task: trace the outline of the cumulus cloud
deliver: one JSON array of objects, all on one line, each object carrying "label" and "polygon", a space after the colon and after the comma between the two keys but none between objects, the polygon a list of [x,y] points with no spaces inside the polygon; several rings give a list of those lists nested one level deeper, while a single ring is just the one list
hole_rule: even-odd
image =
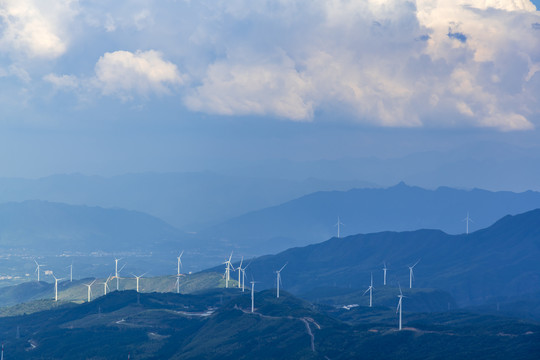
[{"label": "cumulus cloud", "polygon": [[294,67],[294,63],[285,55],[280,63],[267,63],[263,61],[245,64],[239,59],[234,63],[229,60],[215,63],[211,65],[202,85],[196,88],[186,99],[187,106],[193,110],[204,111],[211,109],[212,112],[229,115],[242,114],[274,115],[293,120],[303,120],[311,118],[313,114],[313,106],[310,100],[306,100],[306,91],[309,91],[311,86]]},{"label": "cumulus cloud", "polygon": [[[318,1],[260,2],[254,3],[238,0],[218,3],[212,8],[215,12],[211,23],[201,33],[226,47],[225,55],[210,63],[200,83],[185,99],[187,106],[194,110],[223,114],[270,114],[295,120],[312,120],[316,110],[331,106],[347,109],[352,119],[384,126],[467,126],[490,127],[506,130],[524,130],[534,127],[528,116],[539,112],[538,104],[531,100],[531,87],[525,84],[535,76],[540,62],[540,37],[535,29],[540,17],[528,0],[418,0],[414,3],[395,0],[372,0],[355,2],[339,0]],[[221,33],[210,33],[217,21]],[[242,33],[232,30],[242,28]]]},{"label": "cumulus cloud", "polygon": [[63,25],[72,19],[76,13],[73,0],[2,0],[0,4],[0,18],[2,29],[0,40],[0,47],[4,52],[24,55],[28,57],[45,58],[55,58],[65,53],[67,48],[68,39]]},{"label": "cumulus cloud", "polygon": [[95,78],[94,85],[100,89],[104,95],[113,95],[125,99],[129,99],[135,94],[143,96],[147,96],[153,93],[158,94],[164,94],[169,93],[170,86],[179,85],[184,81],[175,64],[165,60],[160,52],[150,50],[148,51],[137,51],[134,53],[127,51],[117,51],[109,53],[105,53],[98,61],[95,67]]},{"label": "cumulus cloud", "polygon": [[[69,52],[73,37],[80,42],[89,44],[95,57],[88,61],[88,54],[81,49],[70,58],[86,57],[67,71],[61,68],[46,69],[42,74],[29,73],[19,79],[41,79],[56,88],[73,89],[96,95],[89,88],[96,89],[103,95],[127,100],[138,96],[147,97],[153,94],[173,94],[192,111],[229,115],[267,115],[297,121],[317,121],[321,112],[330,121],[332,109],[338,109],[352,121],[390,127],[485,127],[503,130],[525,130],[534,127],[533,119],[540,113],[540,105],[537,99],[540,88],[540,14],[529,0],[359,0],[220,0],[182,1],[138,0],[109,3],[71,0],[0,0],[0,49],[7,53],[42,59],[57,59]],[[77,15],[82,31],[70,31],[69,25]],[[142,52],[135,49],[157,49]]]}]

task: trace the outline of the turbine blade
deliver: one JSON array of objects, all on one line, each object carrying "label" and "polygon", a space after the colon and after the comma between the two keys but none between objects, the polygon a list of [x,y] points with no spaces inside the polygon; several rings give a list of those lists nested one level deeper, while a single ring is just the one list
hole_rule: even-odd
[{"label": "turbine blade", "polygon": [[369,287],[363,294],[363,297],[370,289]]}]

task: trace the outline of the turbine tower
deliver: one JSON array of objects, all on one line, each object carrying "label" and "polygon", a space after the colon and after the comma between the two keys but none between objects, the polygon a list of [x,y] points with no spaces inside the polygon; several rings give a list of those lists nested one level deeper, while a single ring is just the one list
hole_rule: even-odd
[{"label": "turbine tower", "polygon": [[340,220],[339,216],[338,215],[337,223],[333,226],[337,226],[337,238],[340,238],[340,225],[344,225]]},{"label": "turbine tower", "polygon": [[175,287],[176,285],[176,291],[178,295],[180,293],[179,288],[179,281],[181,276],[180,275],[176,275],[176,282]]},{"label": "turbine tower", "polygon": [[400,295],[398,295],[399,300],[396,312],[397,314],[399,311],[399,329],[401,332],[402,328],[402,301],[403,297],[404,297],[402,292],[401,287],[399,287],[400,291]]},{"label": "turbine tower", "polygon": [[70,263],[72,264],[68,266],[70,269],[70,282],[74,281],[73,280],[73,263]]},{"label": "turbine tower", "polygon": [[115,258],[115,269],[116,287],[117,292],[119,289],[119,272],[125,267],[125,263],[119,271],[118,269],[118,261],[122,260],[122,258],[119,259]]},{"label": "turbine tower", "polygon": [[410,288],[412,288],[412,283],[414,279],[413,268],[418,264],[420,260],[418,260],[414,265],[410,266],[408,266],[410,275]]},{"label": "turbine tower", "polygon": [[386,264],[384,261],[383,265],[384,263],[383,271],[384,275],[383,280],[383,285],[387,286],[386,285],[387,273],[388,268],[387,270]]},{"label": "turbine tower", "polygon": [[96,281],[97,280],[93,280],[90,284],[83,284],[88,287],[87,299],[89,299],[86,301],[90,302],[91,300],[91,287]]},{"label": "turbine tower", "polygon": [[52,275],[55,280],[55,288],[54,286],[55,292],[55,301],[58,301],[58,281],[62,280],[61,278],[59,279],[55,277],[53,273],[50,274]]},{"label": "turbine tower", "polygon": [[469,213],[468,211],[467,214],[466,218],[461,221],[463,221],[467,222],[466,223],[466,233],[468,236],[469,232],[469,222],[475,222],[470,218]]},{"label": "turbine tower", "polygon": [[180,270],[181,272],[182,265],[181,258],[184,252],[185,251],[182,251],[177,258],[177,275],[180,276],[181,274]]},{"label": "turbine tower", "polygon": [[254,285],[256,282],[254,281],[249,282],[251,283],[251,313],[255,312],[254,311]]},{"label": "turbine tower", "polygon": [[286,263],[280,270],[276,271],[276,275],[277,293],[277,298],[279,298],[279,294],[281,279],[281,274],[280,276],[281,271],[285,268],[288,263]]},{"label": "turbine tower", "polygon": [[44,264],[38,264],[38,263],[34,258],[34,262],[36,263],[36,268],[35,272],[37,272],[37,280],[39,283],[40,279],[40,267],[44,266]]},{"label": "turbine tower", "polygon": [[373,282],[373,276],[371,272],[371,283],[367,290],[365,291],[363,295],[365,295],[369,290],[370,300],[369,307],[372,307],[372,298]]},{"label": "turbine tower", "polygon": [[242,283],[241,288],[242,286],[242,292],[246,291],[245,290],[245,271],[247,268],[251,263],[251,260],[250,263],[243,268],[240,267],[240,269],[242,273]]},{"label": "turbine tower", "polygon": [[242,287],[241,283],[242,285],[241,278],[242,268],[243,260],[243,256],[242,256],[240,264],[238,268],[237,267],[238,273],[238,288],[240,288]]},{"label": "turbine tower", "polygon": [[110,289],[108,286],[108,283],[111,278],[111,273],[106,280],[104,281],[106,282],[100,283],[104,285],[104,295],[107,295],[107,289],[111,290]]},{"label": "turbine tower", "polygon": [[231,260],[233,252],[231,252],[231,254],[228,260],[226,260],[223,264],[227,265],[226,266],[225,272],[226,288],[228,288],[228,284],[230,279],[230,274],[231,268],[234,272],[234,268],[232,265]]},{"label": "turbine tower", "polygon": [[145,275],[147,274],[145,273],[139,276],[135,276],[137,275],[132,274],[136,280],[136,291],[139,292],[139,282],[140,278],[141,278]]}]

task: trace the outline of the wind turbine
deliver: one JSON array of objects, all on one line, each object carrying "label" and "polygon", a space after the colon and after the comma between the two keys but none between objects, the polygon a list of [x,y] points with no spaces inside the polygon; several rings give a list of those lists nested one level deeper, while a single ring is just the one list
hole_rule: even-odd
[{"label": "wind turbine", "polygon": [[285,268],[288,263],[286,263],[280,270],[276,271],[276,276],[277,276],[276,280],[277,288],[277,298],[279,298],[279,292],[280,286],[279,288],[281,281],[281,274],[280,276],[281,271]]},{"label": "wind turbine", "polygon": [[386,265],[385,261],[383,264],[384,264],[383,270],[384,274],[384,278],[383,285],[386,285],[387,274],[387,270],[388,270],[386,266]]},{"label": "wind turbine", "polygon": [[241,288],[242,286],[241,278],[242,268],[243,260],[243,256],[242,256],[240,264],[238,268],[237,267],[238,273],[238,288]]},{"label": "wind turbine", "polygon": [[93,280],[90,284],[83,284],[88,287],[88,295],[87,293],[88,302],[92,301],[91,300],[91,287],[96,281],[97,280]]},{"label": "wind turbine", "polygon": [[340,238],[340,225],[344,225],[340,220],[339,216],[338,215],[337,223],[333,226],[337,226],[337,238]]},{"label": "wind turbine", "polygon": [[400,291],[400,295],[398,295],[399,300],[396,312],[397,314],[399,310],[399,329],[401,332],[402,328],[402,301],[403,297],[404,297],[402,292],[401,287],[399,287]]},{"label": "wind turbine", "polygon": [[50,274],[52,275],[55,280],[55,288],[54,286],[55,292],[55,301],[58,301],[58,281],[62,280],[61,278],[59,279],[55,277],[53,273]]},{"label": "wind turbine", "polygon": [[461,221],[463,221],[467,222],[466,223],[466,234],[469,234],[469,222],[474,222],[469,216],[469,212],[467,212],[467,214],[466,218]]},{"label": "wind turbine", "polygon": [[241,288],[242,286],[242,292],[244,292],[245,288],[245,271],[247,268],[251,263],[251,260],[250,263],[243,268],[240,267],[240,271],[242,272],[242,283]]},{"label": "wind turbine", "polygon": [[233,252],[231,252],[231,254],[228,260],[227,260],[223,263],[226,265],[225,274],[226,284],[226,288],[228,288],[228,283],[230,279],[230,274],[231,268],[234,272],[234,268],[232,265],[231,260]]},{"label": "wind turbine", "polygon": [[44,264],[38,264],[38,263],[34,258],[34,262],[36,263],[36,268],[35,272],[37,272],[38,279],[37,280],[39,283],[40,279],[40,267],[44,266]]},{"label": "wind turbine", "polygon": [[367,290],[365,291],[363,295],[364,295],[369,291],[370,296],[370,300],[369,307],[372,307],[372,298],[373,282],[373,276],[371,272],[371,283]]},{"label": "wind turbine", "polygon": [[180,269],[181,271],[182,265],[181,258],[184,252],[185,251],[182,251],[177,258],[177,275],[180,276],[181,274]]},{"label": "wind turbine", "polygon": [[136,279],[136,291],[139,292],[139,282],[140,278],[142,278],[146,273],[143,274],[139,276],[135,276],[137,275],[132,274]]},{"label": "wind turbine", "polygon": [[107,295],[107,289],[109,288],[110,291],[110,288],[108,287],[108,283],[111,278],[111,273],[106,280],[104,281],[106,282],[100,283],[104,285],[104,295]]},{"label": "wind turbine", "polygon": [[73,263],[70,263],[72,264],[68,266],[69,270],[69,282],[73,282]]},{"label": "wind turbine", "polygon": [[119,259],[115,258],[115,269],[116,287],[117,292],[119,289],[119,272],[125,267],[125,263],[119,271],[118,269],[118,261],[122,260],[122,258]]},{"label": "wind turbine", "polygon": [[251,313],[255,312],[254,311],[254,286],[256,282],[256,281],[251,280],[253,281],[249,282],[251,283]]},{"label": "wind turbine", "polygon": [[412,288],[412,283],[414,279],[413,268],[419,263],[420,259],[413,265],[412,266],[408,266],[410,274],[410,288]]}]

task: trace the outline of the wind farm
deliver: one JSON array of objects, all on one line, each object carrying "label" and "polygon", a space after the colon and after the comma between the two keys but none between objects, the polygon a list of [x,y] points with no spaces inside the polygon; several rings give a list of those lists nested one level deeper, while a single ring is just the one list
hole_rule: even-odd
[{"label": "wind farm", "polygon": [[[32,288],[27,299],[5,308],[10,317],[23,313],[32,316],[41,312],[86,304],[98,304],[99,318],[110,319],[106,309],[107,298],[137,294],[136,305],[144,309],[147,299],[163,296],[196,297],[202,302],[197,311],[179,308],[175,310],[190,318],[213,319],[214,313],[234,311],[278,322],[297,321],[305,327],[300,333],[306,333],[313,338],[311,349],[320,349],[318,330],[325,326],[333,329],[333,325],[321,325],[321,316],[327,316],[351,324],[368,323],[374,333],[389,334],[396,332],[424,332],[431,328],[425,326],[444,314],[447,332],[453,329],[452,320],[463,299],[448,291],[431,286],[436,264],[440,272],[444,272],[444,261],[431,262],[433,256],[424,250],[416,252],[406,238],[424,238],[429,232],[421,231],[417,233],[392,234],[400,240],[389,240],[393,243],[401,242],[404,249],[413,249],[400,258],[396,257],[402,249],[389,254],[381,234],[360,236],[357,250],[355,237],[333,238],[324,243],[290,250],[278,254],[245,260],[246,256],[235,256],[235,251],[229,251],[225,261],[219,266],[199,272],[183,271],[184,261],[191,264],[194,254],[183,251],[169,257],[171,273],[161,275],[132,268],[137,261],[124,256],[111,256],[106,270],[113,270],[113,274],[80,279],[73,279],[72,270],[78,263],[70,260],[64,274],[53,273],[48,267],[33,259],[34,270],[50,274],[54,280],[52,287],[46,288],[48,283],[31,281],[27,284],[46,285],[43,289]],[[359,264],[361,277],[370,281],[367,290],[360,279],[358,285],[349,284],[350,289],[335,287],[337,279],[349,281],[357,276],[339,277],[333,269],[351,266],[358,269]],[[376,259],[362,258],[366,253],[364,247],[369,245],[372,236],[383,251],[379,254],[371,249],[371,254],[378,254]],[[136,310],[130,310],[132,318],[116,318],[115,325],[134,322]],[[479,236],[488,236],[485,232],[465,234],[464,245]],[[298,309],[306,307],[315,313],[298,317]],[[354,333],[352,329],[334,336],[344,339]],[[322,252],[331,258],[313,257],[311,251]],[[283,289],[282,271],[287,273],[287,289]],[[245,277],[251,278],[249,291],[245,292]],[[219,302],[211,307],[207,301],[208,296]],[[444,237],[449,244],[456,247],[456,240]],[[408,289],[402,289],[399,283],[409,281]],[[344,248],[347,256],[341,255],[335,249]],[[394,270],[389,273],[388,257]],[[523,217],[536,217],[535,211]],[[339,266],[334,265],[329,259],[339,261]],[[381,278],[373,275],[382,269]],[[313,285],[306,279],[318,279]],[[130,277],[120,275],[124,272],[131,273]],[[115,285],[111,291],[109,285],[112,280]],[[514,219],[506,219],[510,227]],[[328,288],[321,288],[319,284],[327,284]],[[160,300],[164,304],[174,300]],[[323,262],[311,264],[316,259]],[[0,287],[0,305],[2,300]]]},{"label": "wind farm", "polygon": [[538,360],[540,350],[540,0],[386,1],[134,1],[0,0],[0,346],[0,359],[183,360],[286,360],[411,359]]}]

